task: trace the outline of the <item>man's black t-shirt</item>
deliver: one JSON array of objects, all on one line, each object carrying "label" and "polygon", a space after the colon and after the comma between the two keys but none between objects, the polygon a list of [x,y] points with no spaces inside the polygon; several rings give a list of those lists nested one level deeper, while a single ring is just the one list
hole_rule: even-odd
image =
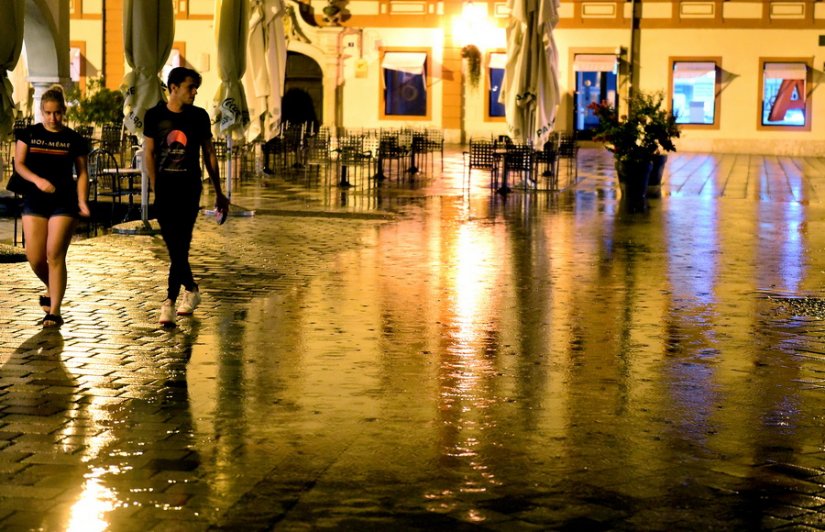
[{"label": "man's black t-shirt", "polygon": [[186,106],[178,113],[170,111],[165,102],[161,102],[146,112],[144,123],[144,136],[153,138],[155,142],[156,180],[156,195],[172,189],[177,190],[194,189],[201,190],[201,176],[200,151],[204,141],[212,137],[210,120],[206,111],[200,107]]}]

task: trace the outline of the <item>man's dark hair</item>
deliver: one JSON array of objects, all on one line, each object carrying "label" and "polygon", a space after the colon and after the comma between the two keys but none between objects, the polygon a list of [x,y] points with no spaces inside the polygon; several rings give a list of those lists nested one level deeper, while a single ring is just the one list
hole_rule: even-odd
[{"label": "man's dark hair", "polygon": [[172,85],[180,86],[188,77],[193,79],[193,84],[197,87],[201,86],[202,79],[201,75],[194,70],[186,67],[175,67],[169,72],[167,83],[167,87],[171,89]]}]

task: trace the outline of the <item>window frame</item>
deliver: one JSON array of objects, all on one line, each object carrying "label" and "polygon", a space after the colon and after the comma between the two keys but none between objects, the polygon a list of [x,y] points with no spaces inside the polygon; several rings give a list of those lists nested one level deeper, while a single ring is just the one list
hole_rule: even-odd
[{"label": "window frame", "polygon": [[[380,97],[378,98],[379,112],[379,120],[386,121],[430,121],[432,116],[432,76],[432,49],[428,47],[382,47],[380,50],[378,67],[379,71],[378,80]],[[425,115],[389,115],[385,113],[386,103],[384,82],[384,58],[387,53],[424,53],[426,57],[424,69],[424,87],[426,94],[426,111]]]},{"label": "window frame", "polygon": [[[185,57],[186,49],[186,41],[174,41],[170,51],[169,57],[167,59],[167,64],[172,55],[172,51],[177,51],[179,56],[179,60],[180,66],[191,67],[191,65],[187,62]],[[163,85],[168,91],[167,82],[167,76],[163,76],[162,73],[165,68],[166,64],[161,67],[160,78]]]},{"label": "window frame", "polygon": [[[808,132],[812,131],[812,92],[813,88],[812,79],[812,71],[813,69],[812,58],[792,57],[759,57],[757,76],[758,76],[757,109],[756,117],[757,123],[757,131],[785,131]],[[805,125],[801,126],[783,125],[763,125],[762,120],[764,93],[764,68],[767,63],[800,63],[805,64],[806,68],[805,91]]]},{"label": "window frame", "polygon": [[[506,56],[506,49],[492,49],[485,54],[484,71],[485,80],[484,87],[485,122],[506,122],[506,115],[502,116],[491,116],[490,93],[492,89],[491,78],[491,68],[490,64],[492,59],[493,54],[502,54]],[[504,87],[500,87],[500,92]]]},{"label": "window frame", "polygon": [[[78,86],[81,92],[85,94],[87,79],[87,68],[86,47],[86,41],[70,41],[69,45],[70,55],[70,63],[71,61],[71,49],[75,48],[79,50],[79,73]],[[71,71],[71,64],[70,69]]]},{"label": "window frame", "polygon": [[708,130],[719,130],[722,106],[721,91],[722,57],[718,56],[669,56],[668,87],[668,98],[667,107],[673,113],[673,100],[675,84],[674,81],[674,64],[686,62],[695,63],[715,63],[714,106],[713,122],[710,124],[703,124],[679,123],[680,129]]}]

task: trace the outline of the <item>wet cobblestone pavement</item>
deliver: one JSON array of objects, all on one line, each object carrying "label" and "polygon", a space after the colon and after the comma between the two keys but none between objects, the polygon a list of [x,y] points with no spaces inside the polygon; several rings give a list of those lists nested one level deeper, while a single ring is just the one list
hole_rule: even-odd
[{"label": "wet cobblestone pavement", "polygon": [[233,198],[256,213],[218,226],[206,217],[197,222],[192,263],[205,298],[195,314],[170,331],[155,324],[165,285],[166,253],[159,237],[109,235],[75,241],[69,252],[69,283],[62,331],[40,331],[37,283],[25,264],[1,264],[4,291],[0,291],[0,530],[271,530],[346,529],[542,530],[551,529],[665,530],[825,529],[825,334],[822,287],[825,280],[824,160],[687,154],[671,155],[663,194],[646,213],[628,214],[620,206],[610,161],[601,151],[581,150],[578,180],[559,191],[492,195],[482,172],[463,185],[460,153],[448,152],[444,171],[371,189],[365,181],[346,191],[300,176],[245,180]]}]

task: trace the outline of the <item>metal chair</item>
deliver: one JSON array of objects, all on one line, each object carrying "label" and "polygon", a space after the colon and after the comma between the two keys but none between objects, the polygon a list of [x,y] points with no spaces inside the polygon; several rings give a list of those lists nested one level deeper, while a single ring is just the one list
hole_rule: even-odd
[{"label": "metal chair", "polygon": [[303,158],[304,162],[304,176],[309,184],[310,177],[314,174],[318,179],[322,175],[328,175],[330,167],[332,163],[331,142],[328,132],[319,131],[315,136],[308,137],[305,142]]},{"label": "metal chair", "polygon": [[[111,203],[111,209],[110,222],[114,223],[119,204],[122,206],[124,197],[128,198],[129,209],[134,205],[134,196],[140,194],[140,190],[135,187],[129,185],[129,178],[120,174],[120,167],[114,154],[107,150],[98,147],[90,153],[88,159],[88,172],[93,193],[92,195],[94,206],[98,205],[101,197],[108,198]],[[128,209],[124,215],[128,217]]]},{"label": "metal chair", "polygon": [[337,146],[335,150],[336,154],[335,174],[337,181],[337,185],[342,188],[346,188],[355,185],[353,181],[363,177],[364,172],[371,167],[372,152],[364,149],[364,137],[360,135],[356,136],[349,136],[339,137]]},{"label": "metal chair", "polygon": [[525,187],[533,184],[535,180],[534,173],[534,152],[531,146],[524,144],[512,144],[507,146],[503,155],[502,184],[498,191],[504,192],[509,191],[510,187],[516,184],[516,177],[520,178],[519,185]]},{"label": "metal chair", "polygon": [[553,137],[545,143],[542,150],[534,152],[534,156],[535,172],[533,178],[533,183],[536,188],[539,188],[539,182],[541,178],[546,178],[546,190],[558,190],[558,183],[556,165],[558,153],[558,149],[555,137]]},{"label": "metal chair", "polygon": [[577,179],[577,162],[578,148],[575,135],[573,134],[561,133],[559,137],[557,148],[557,156],[555,168],[556,179],[557,181],[562,160],[566,160],[566,172],[568,180],[575,182]]},{"label": "metal chair", "polygon": [[101,136],[99,148],[109,152],[114,155],[120,166],[124,165],[124,155],[123,128],[122,124],[107,123],[102,125],[101,130]]},{"label": "metal chair", "polygon": [[[398,178],[402,175],[409,153],[407,148],[399,144],[397,133],[382,132],[380,136],[376,152],[376,172],[374,176],[377,181],[381,182],[392,174],[394,169],[394,173]],[[387,173],[384,172],[386,167]]]},{"label": "metal chair", "polygon": [[493,182],[496,172],[496,162],[495,145],[491,140],[481,139],[473,139],[471,138],[469,142],[468,151],[462,152],[464,165],[467,170],[466,177],[466,181],[469,186],[471,173],[473,169],[484,169],[490,171],[491,187],[493,186]]}]

